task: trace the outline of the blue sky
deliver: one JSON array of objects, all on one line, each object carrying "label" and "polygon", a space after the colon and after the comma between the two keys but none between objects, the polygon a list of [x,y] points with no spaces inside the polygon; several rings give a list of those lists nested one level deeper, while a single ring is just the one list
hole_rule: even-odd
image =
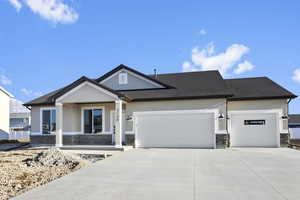
[{"label": "blue sky", "polygon": [[[122,63],[145,73],[153,73],[153,69],[157,68],[159,73],[164,73],[211,69],[219,69],[228,78],[260,76],[267,76],[296,94],[300,94],[300,69],[300,36],[300,1],[294,1],[229,1],[198,1],[143,1],[61,0],[0,0],[0,22],[1,26],[0,35],[0,84],[22,101],[27,101],[72,82],[83,75],[93,78],[101,75]],[[291,114],[300,112],[300,98],[291,102],[290,109]]]}]

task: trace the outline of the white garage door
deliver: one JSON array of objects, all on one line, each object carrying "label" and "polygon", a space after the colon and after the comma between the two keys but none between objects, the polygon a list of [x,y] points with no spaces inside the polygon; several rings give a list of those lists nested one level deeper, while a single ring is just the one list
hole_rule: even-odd
[{"label": "white garage door", "polygon": [[155,111],[153,112],[140,112],[134,113],[135,119],[136,147],[160,147],[189,148],[215,148],[214,127],[214,113],[204,113],[200,111]]},{"label": "white garage door", "polygon": [[280,133],[279,135],[278,116],[274,113],[242,113],[238,114],[230,114],[230,122],[231,126],[229,132],[230,130],[230,142],[232,147],[279,147],[279,141]]}]

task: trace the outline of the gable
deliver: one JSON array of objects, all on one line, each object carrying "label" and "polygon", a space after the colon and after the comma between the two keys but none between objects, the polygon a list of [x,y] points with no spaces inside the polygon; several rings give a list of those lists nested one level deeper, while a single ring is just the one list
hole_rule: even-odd
[{"label": "gable", "polygon": [[115,95],[110,93],[110,92],[100,88],[88,82],[84,82],[62,96],[57,99],[56,102],[63,103],[79,103],[98,102],[109,102],[114,101],[119,98]]},{"label": "gable", "polygon": [[[100,82],[101,84],[114,90],[128,90],[145,89],[149,89],[162,88],[164,87],[160,85],[144,78],[127,70],[123,69],[122,69],[112,75],[106,79]],[[120,74],[127,76],[127,81],[126,83],[122,83],[120,79],[124,77],[120,77]]]},{"label": "gable", "polygon": [[101,78],[96,79],[97,82],[111,89],[116,90],[133,90],[146,89],[167,88],[172,88],[172,86],[170,86],[157,80],[154,78],[146,75],[122,64],[117,67],[109,72],[100,77]]}]

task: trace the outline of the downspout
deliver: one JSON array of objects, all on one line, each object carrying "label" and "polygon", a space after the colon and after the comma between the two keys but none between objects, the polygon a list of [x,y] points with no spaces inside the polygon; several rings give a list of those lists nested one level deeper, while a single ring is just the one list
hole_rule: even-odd
[{"label": "downspout", "polygon": [[230,135],[228,131],[228,118],[229,120],[228,113],[228,99],[226,98],[225,108],[226,116],[225,114],[226,126],[227,140],[226,147],[228,147],[229,149],[230,145]]},{"label": "downspout", "polygon": [[[291,146],[290,139],[290,133],[289,124],[287,121],[288,125],[287,123],[288,128],[287,126],[288,132],[288,146]],[[291,102],[292,98],[290,98],[287,102],[287,113],[288,119],[287,119],[289,122],[289,103]]]}]

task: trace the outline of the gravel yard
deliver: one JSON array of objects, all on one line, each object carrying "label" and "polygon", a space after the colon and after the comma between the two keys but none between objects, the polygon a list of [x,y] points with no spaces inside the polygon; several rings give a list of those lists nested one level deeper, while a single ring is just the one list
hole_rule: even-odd
[{"label": "gravel yard", "polygon": [[0,151],[0,200],[5,200],[36,187],[47,183],[79,169],[104,158],[99,155],[81,155],[60,151],[54,148],[44,149],[36,149],[31,149],[14,150],[6,152]]}]

